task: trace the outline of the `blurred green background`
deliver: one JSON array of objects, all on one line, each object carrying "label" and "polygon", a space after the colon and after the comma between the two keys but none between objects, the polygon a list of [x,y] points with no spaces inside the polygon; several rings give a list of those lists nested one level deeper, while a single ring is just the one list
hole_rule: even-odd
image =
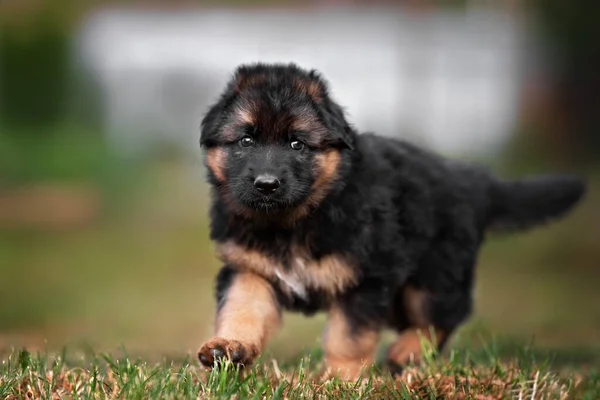
[{"label": "blurred green background", "polygon": [[[159,143],[136,154],[124,154],[110,142],[107,132],[107,107],[101,82],[72,60],[73,40],[79,27],[90,12],[110,5],[105,2],[12,1],[1,2],[2,33],[0,37],[0,350],[22,345],[32,348],[91,345],[98,349],[113,349],[119,345],[146,354],[179,354],[193,351],[212,333],[213,307],[213,278],[219,266],[208,240],[208,199],[199,147],[185,151]],[[476,310],[471,320],[455,337],[455,343],[475,341],[483,333],[519,341],[535,340],[535,345],[581,355],[597,354],[600,346],[600,212],[599,172],[600,34],[594,6],[552,0],[541,2],[500,2],[502,10],[527,18],[543,40],[543,48],[552,56],[553,73],[546,76],[527,75],[519,94],[521,101],[515,128],[503,145],[485,154],[451,154],[488,163],[495,172],[504,176],[551,171],[577,172],[587,177],[590,191],[580,206],[560,222],[522,234],[507,236],[490,236],[481,253],[476,293]],[[288,356],[317,343],[324,319],[286,315],[284,328],[269,345],[274,355]],[[470,2],[398,2],[414,12],[448,7],[459,11]],[[111,6],[129,6],[134,10],[155,7],[160,11],[176,6],[195,8],[215,6],[175,2],[131,3],[111,2]]]}]

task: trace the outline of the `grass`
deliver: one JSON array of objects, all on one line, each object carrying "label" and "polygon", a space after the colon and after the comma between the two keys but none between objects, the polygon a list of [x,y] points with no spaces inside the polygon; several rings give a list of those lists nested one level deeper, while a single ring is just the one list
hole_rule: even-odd
[{"label": "grass", "polygon": [[210,372],[201,370],[192,356],[180,361],[165,358],[158,362],[151,362],[130,356],[123,350],[117,355],[87,351],[83,353],[70,353],[64,350],[60,353],[40,352],[33,354],[26,350],[12,351],[4,357],[0,369],[0,398],[7,399],[36,398],[80,398],[84,399],[127,398],[178,398],[294,399],[301,398],[362,399],[415,399],[419,398],[488,399],[511,398],[534,399],[596,399],[600,394],[600,374],[593,370],[575,372],[553,365],[552,358],[539,359],[529,348],[523,347],[509,360],[504,359],[498,347],[492,344],[483,346],[478,350],[455,349],[440,357],[424,342],[424,362],[418,367],[412,366],[404,370],[403,375],[395,378],[376,365],[365,371],[362,377],[354,382],[344,382],[324,377],[319,352],[313,352],[294,362],[279,366],[276,360],[264,355],[252,368],[237,371],[231,364],[220,364],[218,368]]}]

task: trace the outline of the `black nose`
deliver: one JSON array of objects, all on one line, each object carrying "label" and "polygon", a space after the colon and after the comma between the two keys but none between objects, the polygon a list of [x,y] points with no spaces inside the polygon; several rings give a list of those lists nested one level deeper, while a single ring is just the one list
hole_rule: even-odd
[{"label": "black nose", "polygon": [[264,194],[270,194],[276,191],[280,186],[280,182],[275,176],[264,174],[266,175],[260,175],[255,179],[254,184],[255,188]]}]

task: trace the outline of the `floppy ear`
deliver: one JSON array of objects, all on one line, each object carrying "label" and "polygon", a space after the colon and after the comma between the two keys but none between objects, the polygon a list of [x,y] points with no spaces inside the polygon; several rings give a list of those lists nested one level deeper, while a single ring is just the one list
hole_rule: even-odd
[{"label": "floppy ear", "polygon": [[207,113],[202,120],[200,128],[201,132],[200,137],[200,147],[210,147],[216,145],[218,142],[220,124],[225,108],[225,102],[222,97],[218,102],[212,105]]},{"label": "floppy ear", "polygon": [[[200,147],[209,147],[218,144],[220,138],[219,133],[219,129],[221,126],[223,116],[232,103],[236,95],[238,95],[243,86],[249,83],[254,79],[249,71],[248,66],[240,65],[233,74],[227,84],[218,101],[210,107],[201,124]],[[262,64],[256,64],[260,67]]]},{"label": "floppy ear", "polygon": [[350,149],[354,148],[356,133],[347,121],[345,117],[343,109],[329,97],[327,83],[319,74],[316,70],[311,70],[309,76],[313,84],[318,84],[318,97],[313,99],[317,105],[320,113],[325,123],[329,130],[330,137],[329,144],[338,145]]},{"label": "floppy ear", "polygon": [[330,97],[325,95],[322,107],[322,112],[325,122],[329,129],[333,144],[341,145],[349,149],[354,149],[356,134],[345,118],[344,112],[340,106],[328,98]]},{"label": "floppy ear", "polygon": [[218,144],[220,139],[219,132],[224,114],[231,104],[236,93],[236,84],[239,79],[237,73],[228,83],[225,89],[221,95],[218,101],[211,106],[201,122],[200,128],[201,132],[200,139],[200,147],[209,147]]}]

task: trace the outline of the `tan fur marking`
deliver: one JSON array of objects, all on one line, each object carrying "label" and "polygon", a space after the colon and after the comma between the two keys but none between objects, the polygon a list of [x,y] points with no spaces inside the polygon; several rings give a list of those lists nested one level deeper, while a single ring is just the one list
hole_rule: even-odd
[{"label": "tan fur marking", "polygon": [[404,297],[404,304],[408,319],[411,325],[418,327],[426,327],[431,323],[429,315],[427,315],[427,293],[423,290],[415,288],[411,286],[406,286],[403,293]]},{"label": "tan fur marking", "polygon": [[309,95],[315,102],[320,102],[322,99],[322,92],[320,84],[318,82],[314,81],[305,80],[296,78],[294,81],[294,87],[298,90]]},{"label": "tan fur marking", "polygon": [[302,118],[297,118],[293,121],[291,125],[291,129],[294,131],[305,131],[310,132],[314,126],[314,122],[307,118],[304,118],[300,117]]},{"label": "tan fur marking", "polygon": [[412,361],[418,361],[422,355],[421,340],[423,339],[438,347],[447,336],[447,332],[432,325],[431,318],[428,311],[427,305],[429,293],[425,290],[416,288],[412,286],[406,286],[403,290],[403,296],[405,312],[411,327],[405,331],[401,332],[396,341],[391,344],[388,349],[388,359],[398,364],[404,365]]},{"label": "tan fur marking", "polygon": [[[425,340],[433,345],[434,347],[440,344],[446,337],[446,333],[441,329],[433,327],[424,327],[420,328],[412,328],[402,332],[394,342],[389,347],[387,353],[387,358],[392,361],[400,365],[405,365],[411,362],[416,362],[420,360],[423,350],[421,346],[421,341]],[[431,330],[433,330],[433,334],[432,336]]]},{"label": "tan fur marking", "polygon": [[288,223],[292,223],[309,214],[310,208],[319,204],[327,194],[328,190],[336,176],[341,158],[340,153],[336,150],[331,149],[315,156],[313,168],[316,179],[311,188],[311,192],[305,202],[296,208],[288,217]]},{"label": "tan fur marking", "polygon": [[253,346],[260,352],[269,336],[280,326],[280,313],[276,304],[272,289],[268,282],[256,274],[250,273],[241,273],[236,275],[232,284],[227,291],[224,304],[216,318],[216,336],[241,342],[241,343]]},{"label": "tan fur marking", "polygon": [[234,87],[234,91],[238,93],[244,89],[248,87],[253,86],[259,84],[267,78],[264,74],[255,74],[247,75],[242,73],[237,76],[236,82]]},{"label": "tan fur marking", "polygon": [[346,261],[339,256],[335,255],[327,255],[317,262],[313,262],[309,263],[310,273],[307,277],[307,281],[308,286],[325,289],[333,294],[340,293],[349,286],[356,283],[357,279],[353,270],[348,265]]},{"label": "tan fur marking", "polygon": [[350,286],[357,283],[357,277],[354,270],[342,256],[333,254],[322,257],[320,260],[314,260],[303,247],[297,246],[293,246],[292,251],[294,259],[293,272],[304,282],[307,287],[321,289],[333,295],[340,293],[345,289]]},{"label": "tan fur marking", "polygon": [[253,114],[250,109],[242,108],[238,108],[236,111],[236,116],[237,116],[236,120],[245,124],[253,125],[255,123],[255,119]]},{"label": "tan fur marking", "polygon": [[[277,281],[283,276],[294,282],[298,282],[304,289],[309,288],[321,290],[333,297],[352,285],[356,284],[358,279],[351,265],[340,255],[328,255],[318,260],[313,259],[304,249],[298,246],[293,247],[290,254],[291,264],[288,268],[284,268],[280,261],[267,256],[256,250],[250,250],[231,241],[217,245],[217,254],[226,262],[241,270],[251,271],[261,276]],[[281,287],[284,292],[290,293],[294,290],[283,281]]]},{"label": "tan fur marking", "polygon": [[321,88],[318,82],[312,81],[308,84],[307,91],[308,89],[308,94],[312,97],[314,101],[318,102],[322,100],[322,93]]},{"label": "tan fur marking", "polygon": [[241,270],[252,271],[261,276],[270,277],[274,274],[270,271],[278,264],[268,257],[255,250],[250,250],[231,241],[217,244],[217,255],[225,262]]},{"label": "tan fur marking", "polygon": [[216,178],[220,182],[225,182],[225,176],[224,172],[225,162],[226,155],[223,149],[218,147],[214,148],[211,148],[207,150],[205,159],[206,165],[212,171]]},{"label": "tan fur marking", "polygon": [[302,115],[295,118],[290,127],[294,131],[301,131],[309,133],[307,140],[310,145],[318,146],[321,142],[322,138],[325,137],[327,132],[325,127],[315,118],[311,115]]},{"label": "tan fur marking", "polygon": [[326,193],[336,176],[341,158],[338,150],[329,150],[316,156],[315,157],[315,163],[314,167],[316,179],[312,186],[312,190],[308,200],[311,205],[316,205],[325,197]]},{"label": "tan fur marking", "polygon": [[367,369],[374,361],[374,354],[379,338],[379,332],[371,329],[365,329],[354,332],[352,332],[346,317],[340,308],[335,304],[329,311],[327,323],[323,338],[323,348],[328,375],[336,375],[345,380],[356,380],[360,375],[362,371],[368,373]]}]

